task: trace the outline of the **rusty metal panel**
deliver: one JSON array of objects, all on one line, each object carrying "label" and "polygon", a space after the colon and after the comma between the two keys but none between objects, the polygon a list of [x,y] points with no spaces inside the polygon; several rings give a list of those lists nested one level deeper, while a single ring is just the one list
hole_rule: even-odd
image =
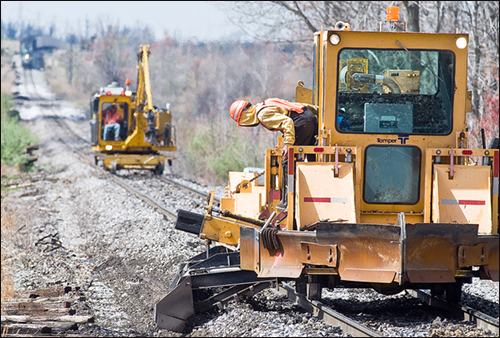
[{"label": "rusty metal panel", "polygon": [[321,244],[336,244],[338,248],[338,266],[339,274],[342,280],[365,282],[392,283],[396,278],[401,269],[401,260],[400,227],[391,225],[369,224],[347,224],[322,222],[317,224],[317,241]]},{"label": "rusty metal panel", "polygon": [[[259,277],[271,277],[298,278],[301,273],[326,274],[338,274],[342,280],[375,283],[403,283],[407,281],[414,283],[453,283],[459,267],[459,251],[462,247],[482,253],[482,246],[489,257],[489,264],[481,265],[483,276],[498,281],[498,235],[477,236],[478,225],[464,224],[434,224],[430,223],[404,224],[400,226],[373,224],[354,224],[318,222],[315,231],[278,231],[276,235],[279,243],[279,249],[265,249],[259,236],[258,229],[242,229],[240,243],[242,268],[256,271]],[[464,266],[476,265],[476,261],[468,260]],[[324,270],[315,270],[314,264]]]},{"label": "rusty metal panel", "polygon": [[406,231],[407,235],[406,242],[406,247],[405,268],[407,277],[410,282],[415,283],[425,282],[434,283],[455,282],[455,276],[458,265],[458,247],[461,245],[471,245],[477,243],[477,230],[478,226],[474,224],[441,224],[419,223],[417,224],[406,224]]},{"label": "rusty metal panel", "polygon": [[499,252],[499,234],[496,235],[479,235],[477,240],[481,243],[488,243],[488,264],[481,266],[481,270],[487,275],[480,278],[489,278],[495,281],[499,282],[499,267],[500,263]]},{"label": "rusty metal panel", "polygon": [[341,274],[341,278],[344,280],[364,282],[383,283],[391,283],[395,281],[397,272],[396,271],[379,269],[373,268],[375,269],[345,268]]},{"label": "rusty metal panel", "polygon": [[453,179],[450,178],[450,165],[434,165],[433,200],[432,222],[436,223],[446,223],[479,224],[479,233],[492,234],[491,190],[491,168],[488,166],[473,166],[453,165]]},{"label": "rusty metal panel", "polygon": [[451,270],[427,270],[424,269],[420,270],[407,270],[406,275],[407,279],[412,283],[451,283],[455,282],[455,272]]},{"label": "rusty metal panel", "polygon": [[460,267],[473,266],[477,266],[484,265],[489,263],[489,247],[488,243],[481,243],[474,246],[459,246],[458,253],[458,266]]},{"label": "rusty metal panel", "polygon": [[337,244],[329,245],[322,245],[314,243],[303,242],[301,243],[302,257],[302,263],[314,265],[324,265],[333,267],[337,267]]},{"label": "rusty metal panel", "polygon": [[277,235],[280,246],[278,250],[270,249],[265,249],[261,240],[260,243],[260,261],[261,269],[258,277],[279,277],[298,278],[302,272],[303,268],[301,246],[301,242],[315,242],[315,232],[293,231],[278,231]]},{"label": "rusty metal panel", "polygon": [[297,187],[296,201],[297,209],[297,215],[296,219],[298,228],[303,229],[311,224],[321,220],[327,220],[334,221],[341,220],[345,222],[354,223],[356,222],[353,165],[352,163],[338,163],[338,177],[334,177],[335,164],[331,163],[297,163],[296,187]]}]

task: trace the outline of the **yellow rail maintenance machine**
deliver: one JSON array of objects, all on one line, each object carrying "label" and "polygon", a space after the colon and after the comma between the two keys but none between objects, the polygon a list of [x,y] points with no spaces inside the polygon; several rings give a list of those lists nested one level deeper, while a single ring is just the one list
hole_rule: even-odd
[{"label": "yellow rail maintenance machine", "polygon": [[[311,299],[320,299],[322,287],[372,288],[383,294],[395,294],[407,289],[430,289],[434,295],[444,295],[449,302],[460,301],[462,284],[472,282],[473,278],[499,280],[498,186],[499,166],[498,138],[489,149],[470,149],[465,115],[471,110],[471,97],[467,87],[468,34],[437,34],[388,31],[370,32],[350,31],[348,24],[338,23],[335,30],[317,32],[314,36],[315,51],[313,89],[306,89],[299,81],[295,101],[318,105],[318,141],[316,146],[289,146],[287,169],[284,178],[281,157],[282,137],[274,149],[266,150],[264,182],[259,183],[258,174],[231,172],[225,198],[221,199],[219,208],[213,205],[213,192],[208,196],[206,214],[200,215],[179,209],[176,228],[196,235],[210,243],[218,244],[183,264],[167,295],[156,304],[156,322],[161,329],[182,330],[189,315],[203,311],[216,303],[244,295],[249,296],[279,281],[293,281],[297,291]],[[287,211],[282,212],[276,208],[285,190],[288,197]],[[315,154],[315,161],[308,161],[306,154]],[[281,189],[283,181],[288,182],[288,190]]]},{"label": "yellow rail maintenance machine", "polygon": [[99,152],[95,157],[96,166],[100,163],[113,173],[120,169],[147,169],[161,175],[165,167],[165,161],[171,166],[174,156],[159,152],[176,152],[174,127],[172,125],[172,117],[168,103],[166,109],[158,109],[153,106],[152,99],[149,69],[149,57],[150,51],[148,45],[141,45],[138,55],[138,77],[137,90],[134,94],[128,88],[130,80],[126,81],[127,88],[120,87],[116,82],[106,87],[101,88],[100,92],[94,95],[90,102],[91,118],[91,134],[92,150]]}]

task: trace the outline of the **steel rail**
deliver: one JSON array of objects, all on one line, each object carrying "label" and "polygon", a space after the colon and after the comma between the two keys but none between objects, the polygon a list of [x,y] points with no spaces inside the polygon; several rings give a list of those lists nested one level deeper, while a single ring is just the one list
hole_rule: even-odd
[{"label": "steel rail", "polygon": [[152,206],[160,213],[167,217],[175,220],[177,217],[177,212],[169,209],[159,203],[150,197],[144,194],[133,188],[115,175],[110,174],[110,176],[114,181],[125,189],[139,198]]},{"label": "steel rail", "polygon": [[463,320],[467,321],[472,322],[476,325],[476,327],[484,329],[494,333],[499,334],[499,319],[494,318],[488,315],[464,305],[456,305],[450,304],[445,301],[435,297],[421,290],[414,290],[408,289],[408,293],[414,297],[418,298],[422,301],[430,306],[442,308],[456,315],[463,316]]},{"label": "steel rail", "polygon": [[338,312],[326,306],[318,301],[309,299],[304,295],[297,293],[293,287],[288,284],[282,282],[278,290],[282,294],[286,295],[289,300],[300,306],[318,318],[322,320],[327,324],[340,327],[345,333],[348,333],[355,337],[383,337],[383,335]]},{"label": "steel rail", "polygon": [[[106,173],[108,173],[113,181],[121,186],[126,190],[150,205],[163,215],[171,219],[176,220],[177,216],[177,212],[167,208],[156,201],[152,198],[134,188],[124,181],[117,176],[110,173],[105,170],[101,166],[100,168]],[[69,144],[61,138],[57,139],[64,144],[76,154],[81,157],[84,162],[90,165],[94,165],[87,157],[83,155],[71,145]],[[65,122],[59,119],[55,118],[54,120],[61,128],[65,129],[69,132],[78,137],[79,139],[87,143],[89,142],[80,137],[70,129]],[[187,189],[200,195],[204,196],[202,193],[191,188],[174,181],[169,180],[165,178],[165,181],[173,183]],[[161,178],[163,176],[158,176]]]},{"label": "steel rail", "polygon": [[[177,217],[177,211],[174,211],[162,205],[150,197],[134,188],[124,181],[117,176],[110,173],[105,170],[101,166],[100,168],[106,173],[108,173],[113,181],[121,186],[126,190],[145,202],[152,206],[156,210],[163,215],[175,221]],[[61,138],[58,139],[76,154],[80,156],[84,162],[90,165],[94,165],[88,158],[83,156],[80,152],[75,149]],[[175,184],[198,194],[202,196],[206,197],[204,194],[194,189],[180,183],[158,176],[161,180],[162,179],[167,182]],[[77,135],[66,125],[65,121],[61,121],[58,119],[53,119],[60,127],[65,129],[76,136],[80,139],[86,141]]]},{"label": "steel rail", "polygon": [[[181,187],[199,195],[206,198],[208,194],[197,190],[182,183],[168,178],[164,176],[159,176],[160,179],[166,182],[177,185]],[[220,203],[220,199],[214,196],[214,201]]]}]

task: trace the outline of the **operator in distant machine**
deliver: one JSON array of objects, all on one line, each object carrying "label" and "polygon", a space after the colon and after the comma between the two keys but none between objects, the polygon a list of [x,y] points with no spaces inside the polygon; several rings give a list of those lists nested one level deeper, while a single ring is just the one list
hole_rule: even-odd
[{"label": "operator in distant machine", "polygon": [[120,138],[120,123],[122,119],[117,110],[116,104],[112,104],[107,108],[103,111],[104,129],[103,136],[103,140],[108,140],[108,135],[111,130],[114,130],[114,140],[119,142]]},{"label": "operator in distant machine", "polygon": [[[287,161],[288,151],[289,147],[295,145],[315,145],[318,132],[317,106],[301,103],[291,102],[277,98],[269,98],[263,102],[253,105],[247,101],[241,100],[234,101],[230,107],[230,115],[232,119],[238,123],[238,126],[247,127],[254,127],[260,124],[269,130],[274,131],[282,131],[284,138],[282,153],[282,158],[283,162]],[[282,195],[282,200],[278,206],[279,209],[285,209],[287,204],[285,191]],[[315,161],[315,155],[307,155],[308,162]],[[283,169],[286,170],[287,165],[283,165]]]}]

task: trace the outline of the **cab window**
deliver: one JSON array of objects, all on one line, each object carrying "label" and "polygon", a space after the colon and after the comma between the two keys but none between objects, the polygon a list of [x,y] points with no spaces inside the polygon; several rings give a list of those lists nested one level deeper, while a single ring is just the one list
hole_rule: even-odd
[{"label": "cab window", "polygon": [[395,134],[400,133],[422,135],[420,134],[447,135],[452,129],[453,96],[455,60],[454,52],[448,51],[420,50],[343,49],[339,53],[339,68],[337,90],[337,104],[336,127],[339,132],[355,133]]}]

